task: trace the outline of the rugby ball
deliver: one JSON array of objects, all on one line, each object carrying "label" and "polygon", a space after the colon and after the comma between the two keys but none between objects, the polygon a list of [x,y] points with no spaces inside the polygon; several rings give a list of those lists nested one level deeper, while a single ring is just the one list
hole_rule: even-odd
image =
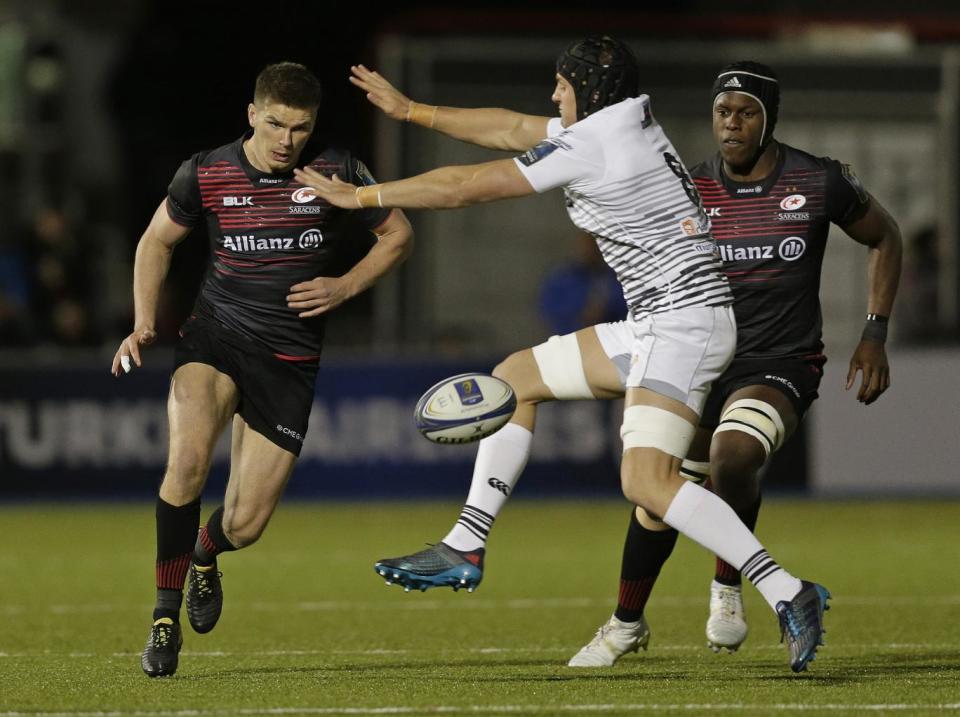
[{"label": "rugby ball", "polygon": [[494,433],[509,421],[516,408],[516,397],[509,384],[488,374],[480,373],[464,373],[444,379],[427,390],[418,401],[415,410],[416,427],[428,439],[439,444],[462,444],[479,440]]}]

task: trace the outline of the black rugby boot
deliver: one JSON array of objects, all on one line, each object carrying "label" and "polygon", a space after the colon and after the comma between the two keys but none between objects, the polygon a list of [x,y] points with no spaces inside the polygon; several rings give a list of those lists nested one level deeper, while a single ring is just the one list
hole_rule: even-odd
[{"label": "black rugby boot", "polygon": [[222,573],[218,571],[216,560],[211,566],[199,566],[191,561],[188,574],[188,583],[186,591],[186,610],[191,627],[198,633],[207,633],[214,628],[221,614],[223,602],[223,594],[221,580]]}]

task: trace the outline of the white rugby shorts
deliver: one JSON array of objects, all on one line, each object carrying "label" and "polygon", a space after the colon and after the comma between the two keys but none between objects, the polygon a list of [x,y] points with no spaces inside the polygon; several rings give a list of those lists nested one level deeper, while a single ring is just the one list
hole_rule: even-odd
[{"label": "white rugby shorts", "polygon": [[606,354],[617,367],[624,388],[641,387],[680,401],[700,415],[712,384],[724,371],[734,356],[736,345],[736,324],[732,306],[688,308],[652,314],[638,321],[628,320],[596,325],[595,330]]}]

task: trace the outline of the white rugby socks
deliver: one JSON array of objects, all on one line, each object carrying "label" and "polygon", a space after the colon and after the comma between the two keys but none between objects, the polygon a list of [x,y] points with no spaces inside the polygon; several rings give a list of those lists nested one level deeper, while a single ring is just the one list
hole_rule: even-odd
[{"label": "white rugby socks", "polygon": [[712,492],[686,481],[672,501],[664,517],[665,522],[734,566],[739,566],[746,578],[755,585],[774,610],[778,601],[789,601],[801,590],[801,582],[778,565],[769,555],[757,539],[742,522],[730,506]]},{"label": "white rugby socks", "polygon": [[492,524],[510,495],[526,464],[531,452],[533,433],[520,425],[509,423],[495,434],[480,441],[470,489],[465,505],[455,525],[442,542],[457,550],[471,551],[484,547]]}]

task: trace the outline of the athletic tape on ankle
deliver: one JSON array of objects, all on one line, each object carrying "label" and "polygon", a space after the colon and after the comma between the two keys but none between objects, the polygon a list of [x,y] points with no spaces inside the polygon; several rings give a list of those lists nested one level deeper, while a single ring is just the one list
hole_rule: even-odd
[{"label": "athletic tape on ankle", "polygon": [[682,417],[664,409],[652,406],[631,406],[625,410],[620,433],[624,446],[624,452],[632,448],[654,448],[674,456],[682,458],[686,454],[695,432],[695,426]]},{"label": "athletic tape on ankle", "polygon": [[698,484],[702,484],[709,478],[710,472],[710,463],[707,461],[695,461],[688,459],[684,459],[681,464],[680,473],[681,477],[694,483]]},{"label": "athletic tape on ankle", "polygon": [[593,399],[594,397],[585,375],[579,345],[575,333],[550,337],[547,342],[535,346],[532,350],[544,384],[548,387],[555,398],[562,400]]},{"label": "athletic tape on ankle", "polygon": [[768,456],[782,445],[785,431],[783,422],[777,411],[771,404],[755,399],[741,399],[732,403],[724,412],[714,434],[726,431],[740,431],[755,438],[763,447]]}]

